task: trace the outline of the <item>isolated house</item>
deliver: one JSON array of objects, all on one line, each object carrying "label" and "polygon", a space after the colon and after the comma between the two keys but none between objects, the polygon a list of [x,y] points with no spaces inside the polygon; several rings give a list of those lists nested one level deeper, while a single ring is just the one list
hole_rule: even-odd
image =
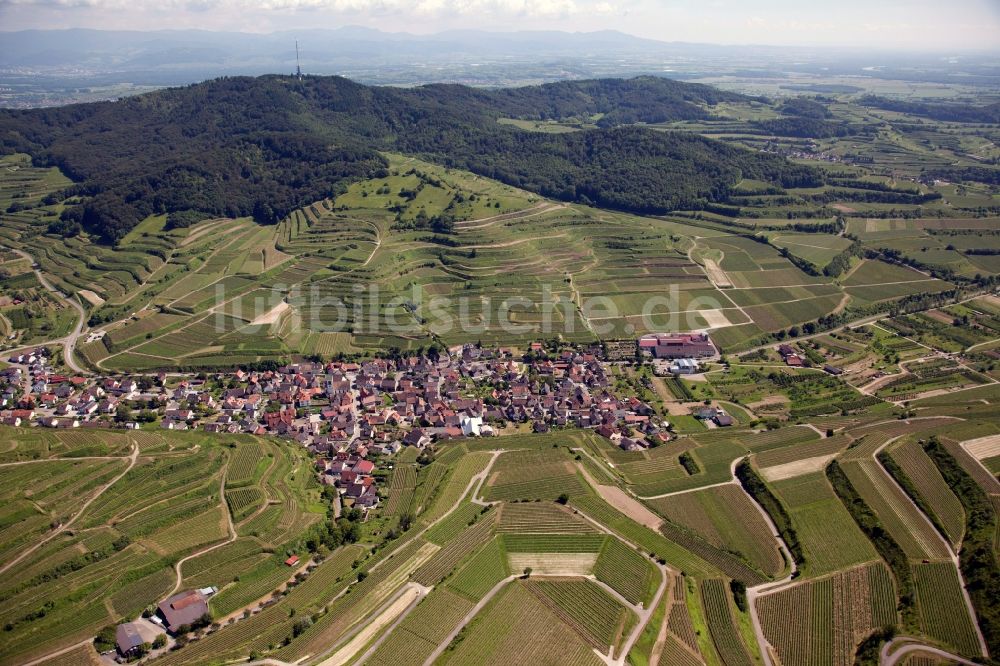
[{"label": "isolated house", "polygon": [[208,606],[205,596],[198,591],[192,590],[176,594],[158,605],[159,612],[163,615],[167,629],[172,633],[176,633],[182,627],[191,625],[208,613]]},{"label": "isolated house", "polygon": [[133,656],[139,651],[144,642],[136,624],[132,623],[125,623],[117,626],[116,631],[116,647],[118,652],[121,657],[126,658]]}]

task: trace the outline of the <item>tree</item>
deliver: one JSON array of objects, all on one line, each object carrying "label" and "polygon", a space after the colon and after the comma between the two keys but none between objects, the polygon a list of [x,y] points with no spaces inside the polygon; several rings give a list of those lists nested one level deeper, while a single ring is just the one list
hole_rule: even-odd
[{"label": "tree", "polygon": [[119,404],[116,410],[115,418],[114,420],[119,423],[129,422],[133,420],[133,414],[131,408],[123,402]]},{"label": "tree", "polygon": [[94,640],[95,649],[99,652],[104,652],[114,648],[116,644],[116,627],[113,625],[109,625],[102,628],[98,633]]},{"label": "tree", "polygon": [[568,503],[569,499],[569,495],[567,493],[563,493],[561,494],[560,494],[556,501],[560,504],[565,505]]},{"label": "tree", "polygon": [[159,649],[164,647],[167,643],[167,638],[166,634],[161,633],[157,635],[152,644],[152,649]]}]

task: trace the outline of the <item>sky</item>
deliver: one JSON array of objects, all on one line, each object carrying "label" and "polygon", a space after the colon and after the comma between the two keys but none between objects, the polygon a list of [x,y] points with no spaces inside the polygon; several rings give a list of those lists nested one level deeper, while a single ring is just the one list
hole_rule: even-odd
[{"label": "sky", "polygon": [[451,29],[592,31],[610,29],[657,40],[733,44],[761,44],[807,46],[843,46],[941,52],[976,50],[1000,51],[1000,0],[728,0],[0,0],[0,31],[39,28],[90,28],[150,30],[169,28],[261,32],[308,28],[333,28],[356,24],[388,31],[430,33]]}]

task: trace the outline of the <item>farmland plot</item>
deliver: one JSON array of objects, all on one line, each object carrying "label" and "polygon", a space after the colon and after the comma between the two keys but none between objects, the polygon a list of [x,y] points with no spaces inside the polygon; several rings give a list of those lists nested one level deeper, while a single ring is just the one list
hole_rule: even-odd
[{"label": "farmland plot", "polygon": [[844,461],[841,466],[854,488],[877,515],[886,529],[910,559],[949,559],[950,552],[933,527],[898,487],[894,484],[876,461],[870,459]]},{"label": "farmland plot", "polygon": [[571,511],[557,504],[536,503],[521,503],[503,504],[500,510],[500,518],[497,531],[504,533],[518,533],[522,534],[537,533],[588,533],[597,531],[592,525]]},{"label": "farmland plot", "polygon": [[806,563],[804,568],[809,575],[816,576],[846,568],[856,564],[877,560],[878,555],[874,548],[857,526],[832,489],[822,473],[814,473],[772,483],[772,488],[787,509],[803,547]]},{"label": "farmland plot", "polygon": [[619,642],[629,611],[603,589],[589,581],[576,579],[547,579],[533,580],[529,578],[524,584],[525,589],[532,593],[547,606],[590,645],[604,653]]},{"label": "farmland plot", "polygon": [[469,599],[477,601],[505,577],[509,574],[507,559],[501,538],[494,538],[476,554],[449,579],[446,584],[448,588]]},{"label": "farmland plot", "polygon": [[530,500],[541,499],[553,500],[563,493],[573,496],[585,492],[585,486],[570,461],[562,450],[554,449],[538,451],[518,451],[502,454],[494,465],[492,472],[483,488],[484,498],[488,500]]},{"label": "farmland plot", "polygon": [[389,636],[366,663],[378,666],[421,666],[437,646],[474,606],[472,602],[444,589],[436,589],[417,606]]},{"label": "farmland plot", "polygon": [[954,566],[951,562],[912,565],[921,627],[928,636],[955,649],[957,653],[969,657],[979,656],[979,643],[961,592],[960,582]]},{"label": "farmland plot", "polygon": [[906,441],[892,448],[889,452],[890,456],[903,471],[921,498],[929,508],[945,531],[947,536],[953,545],[959,542],[965,530],[965,514],[961,503],[945,482],[937,468],[916,441]]},{"label": "farmland plot", "polygon": [[658,582],[655,568],[645,557],[616,538],[608,538],[594,566],[594,573],[599,580],[607,584],[628,600],[634,604],[648,602],[653,585]]},{"label": "farmland plot", "polygon": [[731,607],[728,587],[725,581],[718,579],[705,580],[701,585],[701,592],[707,620],[712,639],[717,651],[725,664],[741,665],[750,666],[752,662],[745,645],[735,624],[734,611]]},{"label": "farmland plot", "polygon": [[746,495],[737,485],[730,484],[650,501],[651,506],[668,519],[691,530],[717,548],[738,554],[754,567],[769,576],[774,576],[784,568],[784,561],[765,521]]},{"label": "farmland plot", "polygon": [[461,664],[477,664],[501,666],[513,663],[557,663],[569,666],[598,666],[602,663],[583,639],[523,585],[516,582],[507,586],[493,602],[482,611],[468,630],[464,639],[453,652],[445,652],[440,663]]},{"label": "farmland plot", "polygon": [[853,663],[855,646],[874,629],[896,623],[896,599],[891,576],[883,564],[877,563],[854,568],[815,581],[796,584],[758,598],[757,608],[765,636],[786,666],[811,666],[815,664],[829,664],[833,666],[848,666]]}]

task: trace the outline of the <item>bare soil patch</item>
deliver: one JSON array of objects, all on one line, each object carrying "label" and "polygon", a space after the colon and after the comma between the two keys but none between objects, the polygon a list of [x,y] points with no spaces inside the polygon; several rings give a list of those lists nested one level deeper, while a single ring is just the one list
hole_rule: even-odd
[{"label": "bare soil patch", "polygon": [[967,450],[969,454],[979,460],[993,457],[1000,456],[1000,435],[992,435],[963,442],[963,447]]},{"label": "bare soil patch", "polygon": [[822,471],[836,455],[827,455],[809,458],[762,469],[761,473],[765,480],[772,482],[816,472]]},{"label": "bare soil patch", "polygon": [[527,568],[532,568],[532,573],[546,575],[585,576],[591,573],[598,557],[598,553],[509,553],[508,555],[511,571],[520,572]]},{"label": "bare soil patch", "polygon": [[594,485],[600,496],[609,504],[626,515],[633,520],[657,532],[664,521],[645,506],[617,486]]}]

